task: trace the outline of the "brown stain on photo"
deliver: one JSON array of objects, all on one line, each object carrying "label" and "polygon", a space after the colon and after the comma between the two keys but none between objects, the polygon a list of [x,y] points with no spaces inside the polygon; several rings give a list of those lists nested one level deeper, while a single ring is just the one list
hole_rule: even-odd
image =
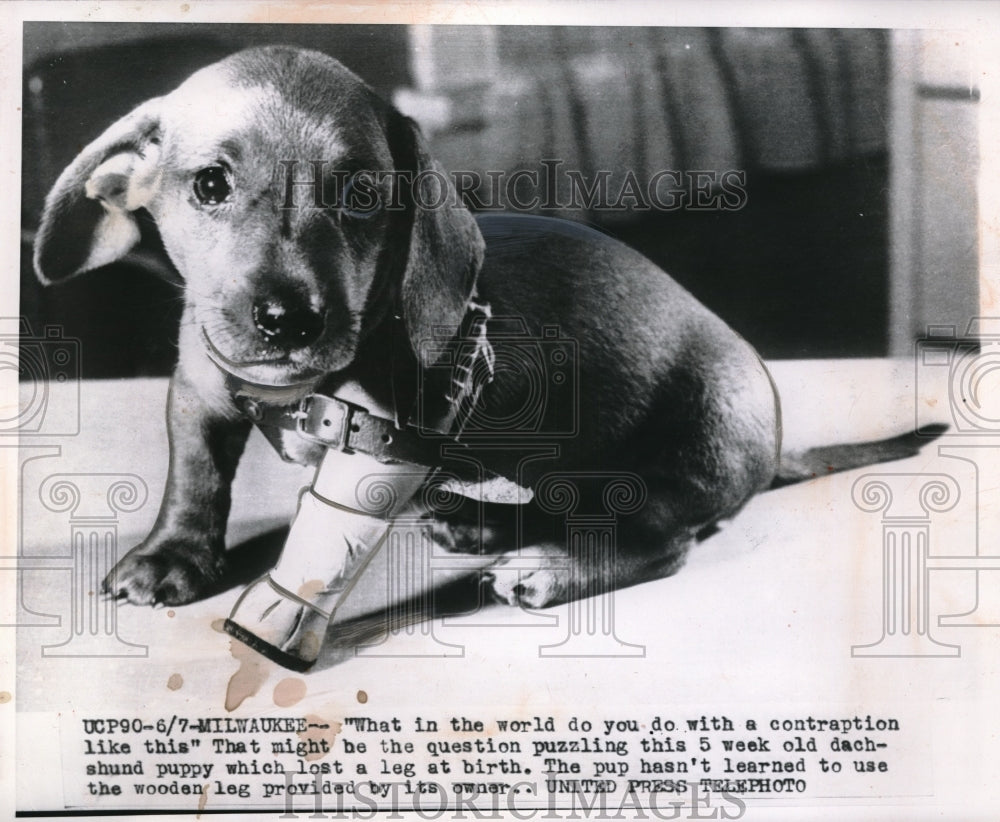
[{"label": "brown stain on photo", "polygon": [[326,585],[322,580],[314,579],[303,583],[299,588],[297,592],[298,596],[308,601],[315,599],[318,594],[325,590]]},{"label": "brown stain on photo", "polygon": [[235,639],[230,640],[230,651],[232,655],[240,664],[239,669],[233,674],[228,683],[225,701],[225,709],[229,713],[237,708],[248,698],[257,693],[269,674],[270,663],[257,652]]},{"label": "brown stain on photo", "polygon": [[275,687],[273,693],[273,701],[276,706],[281,707],[289,707],[296,704],[304,698],[307,692],[307,687],[305,681],[296,677],[287,677],[279,682]]},{"label": "brown stain on photo", "polygon": [[183,677],[178,673],[174,673],[168,678],[167,687],[173,691],[179,690],[183,685]]},{"label": "brown stain on photo", "polygon": [[357,701],[361,704],[365,704],[368,700],[368,696],[365,690],[359,690],[356,695]]},{"label": "brown stain on photo", "polygon": [[[336,737],[342,729],[342,723],[335,721],[329,721],[315,714],[309,714],[305,716],[307,727],[305,731],[298,732],[298,737],[304,742],[325,740],[327,744],[327,752],[333,752]],[[323,758],[327,754],[323,752],[307,753],[303,758],[306,761],[312,761]]]},{"label": "brown stain on photo", "polygon": [[200,819],[202,813],[207,805],[210,783],[203,784],[198,804],[197,818]]},{"label": "brown stain on photo", "polygon": [[998,303],[997,287],[995,283],[986,277],[981,276],[979,281],[980,285],[980,309],[985,314],[991,313],[996,307]]}]

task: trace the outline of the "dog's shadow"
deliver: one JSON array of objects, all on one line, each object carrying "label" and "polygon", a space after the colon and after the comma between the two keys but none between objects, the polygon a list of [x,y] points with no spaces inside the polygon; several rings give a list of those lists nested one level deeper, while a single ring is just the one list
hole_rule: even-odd
[{"label": "dog's shadow", "polygon": [[[311,670],[315,671],[332,667],[359,655],[396,656],[387,649],[380,651],[378,646],[387,644],[394,634],[428,633],[430,620],[476,612],[491,602],[485,595],[480,572],[473,571],[413,598],[395,601],[390,600],[375,608],[344,620],[334,619],[328,628],[319,658]],[[275,566],[280,556],[289,530],[287,526],[269,530],[243,541],[228,550],[226,556],[226,569],[213,594],[247,586]],[[421,656],[446,656],[450,646],[440,645],[441,653],[421,652]],[[400,655],[411,656],[404,649]]]}]

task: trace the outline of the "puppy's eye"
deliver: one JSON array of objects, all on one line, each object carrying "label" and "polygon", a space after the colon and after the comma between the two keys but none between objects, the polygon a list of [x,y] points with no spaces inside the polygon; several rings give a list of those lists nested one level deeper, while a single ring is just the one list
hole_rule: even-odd
[{"label": "puppy's eye", "polygon": [[381,210],[383,193],[380,189],[377,177],[369,171],[360,171],[351,176],[345,184],[342,200],[341,211],[345,216],[356,219],[366,219],[375,215]]},{"label": "puppy's eye", "polygon": [[194,179],[194,194],[203,205],[219,205],[228,199],[232,191],[224,168],[220,166],[211,166],[197,172]]}]

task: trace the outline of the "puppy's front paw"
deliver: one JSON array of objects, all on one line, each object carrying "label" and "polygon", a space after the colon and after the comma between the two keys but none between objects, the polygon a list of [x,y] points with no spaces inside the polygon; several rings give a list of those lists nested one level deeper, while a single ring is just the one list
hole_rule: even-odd
[{"label": "puppy's front paw", "polygon": [[484,580],[491,588],[495,598],[510,605],[534,608],[543,608],[565,601],[569,576],[568,557],[559,549],[532,548],[506,554],[484,575]]},{"label": "puppy's front paw", "polygon": [[158,540],[154,543],[151,538],[129,552],[111,571],[102,583],[102,593],[140,605],[181,605],[197,599],[212,590],[222,576],[224,561],[222,549],[187,538],[175,538]]}]

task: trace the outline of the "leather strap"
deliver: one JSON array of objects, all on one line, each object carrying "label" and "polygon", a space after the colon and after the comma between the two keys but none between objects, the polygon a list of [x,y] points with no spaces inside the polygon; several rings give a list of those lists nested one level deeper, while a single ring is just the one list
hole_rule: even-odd
[{"label": "leather strap", "polygon": [[299,434],[305,438],[347,453],[359,452],[370,455],[380,462],[404,462],[432,468],[441,464],[440,445],[445,444],[456,444],[456,437],[434,431],[423,431],[412,426],[398,428],[393,421],[369,414],[366,410],[334,397],[314,393],[303,400],[296,428]]}]

